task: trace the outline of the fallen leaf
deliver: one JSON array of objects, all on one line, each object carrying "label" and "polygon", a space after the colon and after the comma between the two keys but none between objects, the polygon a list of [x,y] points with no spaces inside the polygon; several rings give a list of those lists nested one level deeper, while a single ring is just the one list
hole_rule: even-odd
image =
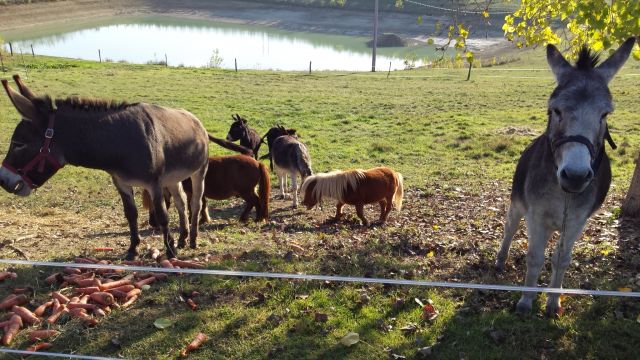
[{"label": "fallen leaf", "polygon": [[154,321],[154,326],[159,329],[164,329],[169,327],[173,325],[173,322],[170,320],[166,318],[159,318]]},{"label": "fallen leaf", "polygon": [[340,343],[348,347],[352,346],[360,341],[359,334],[354,332],[351,332],[347,334],[340,340]]},{"label": "fallen leaf", "polygon": [[427,257],[434,257],[435,253],[433,250],[427,253]]},{"label": "fallen leaf", "polygon": [[619,290],[617,291],[624,292],[632,292],[632,289],[628,287],[621,287],[617,289]]}]

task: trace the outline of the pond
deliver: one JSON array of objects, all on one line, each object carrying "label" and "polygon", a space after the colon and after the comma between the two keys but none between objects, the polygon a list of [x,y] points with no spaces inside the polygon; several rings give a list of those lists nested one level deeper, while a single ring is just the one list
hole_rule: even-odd
[{"label": "pond", "polygon": [[[238,69],[308,70],[310,61],[313,70],[367,71],[371,69],[371,49],[366,46],[367,37],[288,31],[266,27],[201,20],[184,19],[157,17],[116,18],[75,26],[68,25],[7,32],[0,34],[6,42],[11,42],[15,52],[30,53],[32,45],[36,54],[92,60],[99,60],[99,51],[102,61],[123,61],[139,64],[165,62],[165,57],[170,66],[182,66],[199,67],[214,66],[233,70],[236,60]],[[393,70],[406,68],[405,60],[413,61],[415,65],[420,65],[425,57],[435,57],[435,49],[424,44],[404,47],[379,48],[377,60],[378,70],[388,70],[390,62]]]}]

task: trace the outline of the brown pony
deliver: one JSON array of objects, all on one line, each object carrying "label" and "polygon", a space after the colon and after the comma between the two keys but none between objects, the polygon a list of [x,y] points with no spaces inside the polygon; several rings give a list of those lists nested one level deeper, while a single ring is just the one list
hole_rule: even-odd
[{"label": "brown pony", "polygon": [[[205,184],[203,198],[203,206],[200,213],[200,224],[210,221],[207,207],[206,198],[217,200],[227,199],[234,196],[239,196],[246,201],[246,206],[240,217],[241,221],[246,222],[252,207],[256,207],[256,221],[266,220],[269,215],[270,179],[267,167],[251,157],[244,155],[209,157],[209,166],[205,178]],[[143,196],[143,205],[149,209],[149,224],[154,227],[155,219],[152,208],[147,207],[150,203],[149,194],[144,191]],[[188,179],[183,181],[182,185],[190,202],[192,192],[191,181]],[[254,191],[258,185],[258,196]]]},{"label": "brown pony", "polygon": [[385,222],[394,204],[397,211],[401,210],[404,192],[403,187],[403,175],[386,167],[379,167],[367,170],[360,170],[336,171],[328,173],[321,173],[307,177],[301,188],[304,198],[302,203],[310,210],[324,198],[336,200],[337,204],[336,214],[333,220],[339,221],[342,215],[342,209],[345,204],[355,205],[357,214],[362,221],[363,225],[367,226],[368,222],[364,215],[363,210],[364,204],[379,203],[381,212],[379,220],[381,224]]}]

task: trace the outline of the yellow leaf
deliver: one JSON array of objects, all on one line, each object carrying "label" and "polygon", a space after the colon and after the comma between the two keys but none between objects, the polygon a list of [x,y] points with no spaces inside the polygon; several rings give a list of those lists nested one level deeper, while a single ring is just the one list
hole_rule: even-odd
[{"label": "yellow leaf", "polygon": [[632,289],[628,287],[621,287],[617,289],[619,290],[617,291],[624,292],[632,292]]},{"label": "yellow leaf", "polygon": [[612,251],[609,249],[604,249],[600,251],[604,256],[606,256]]},{"label": "yellow leaf", "polygon": [[439,225],[435,224],[433,225],[432,226],[433,230],[439,230],[440,226],[439,228]]},{"label": "yellow leaf", "polygon": [[485,10],[482,12],[482,16],[485,18],[488,18],[489,16],[489,14],[487,10]]},{"label": "yellow leaf", "polygon": [[564,294],[561,294],[559,297],[560,301],[563,302],[568,298],[568,296]]},{"label": "yellow leaf", "polygon": [[427,257],[434,257],[435,254],[433,250],[431,251],[428,253],[427,252]]}]

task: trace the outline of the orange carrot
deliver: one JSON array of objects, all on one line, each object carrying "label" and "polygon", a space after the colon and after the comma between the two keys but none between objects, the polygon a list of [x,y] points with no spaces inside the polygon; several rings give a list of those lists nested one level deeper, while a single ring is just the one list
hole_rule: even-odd
[{"label": "orange carrot", "polygon": [[50,343],[44,342],[42,343],[36,344],[26,348],[26,351],[29,351],[36,352],[40,350],[45,350],[50,348],[54,346]]},{"label": "orange carrot", "polygon": [[33,313],[37,316],[40,317],[43,315],[47,308],[53,305],[53,301],[48,301],[36,308]]},{"label": "orange carrot", "polygon": [[139,260],[133,260],[135,261],[130,260],[126,260],[122,262],[124,265],[133,266],[144,266],[144,262]]},{"label": "orange carrot", "polygon": [[92,279],[87,279],[75,280],[75,284],[80,287],[84,288],[85,287],[91,287],[98,286],[98,288],[101,284],[101,281],[98,279],[94,278]]},{"label": "orange carrot", "polygon": [[107,292],[118,291],[126,293],[136,288],[135,287],[134,285],[124,285],[118,287],[106,290]]},{"label": "orange carrot", "polygon": [[162,260],[158,263],[164,268],[174,268],[174,267],[170,261],[166,259]]},{"label": "orange carrot", "polygon": [[173,259],[175,260],[171,260],[171,263],[174,267],[178,266],[181,268],[195,268],[197,269],[204,268],[204,265],[196,262],[183,260]]},{"label": "orange carrot", "polygon": [[5,326],[4,334],[1,340],[1,344],[7,346],[12,342],[13,338],[19,331],[23,324],[21,318],[17,315],[12,315],[11,319],[9,324]]},{"label": "orange carrot", "polygon": [[52,285],[63,281],[62,278],[62,274],[58,272],[48,276],[45,280],[45,282],[50,285]]},{"label": "orange carrot", "polygon": [[163,281],[167,279],[168,277],[168,275],[164,273],[154,273],[153,276],[154,277],[159,281]]},{"label": "orange carrot", "polygon": [[15,279],[17,278],[17,274],[13,272],[9,272],[3,271],[4,272],[0,272],[0,282],[5,280],[8,279]]},{"label": "orange carrot", "polygon": [[95,292],[91,294],[90,295],[90,299],[97,303],[101,305],[110,305],[114,303],[115,301],[114,297],[112,294],[105,292]]},{"label": "orange carrot", "polygon": [[27,308],[20,306],[13,306],[12,309],[13,312],[21,317],[24,323],[31,324],[35,324],[40,322],[41,320]]},{"label": "orange carrot", "polygon": [[121,299],[126,299],[127,297],[127,292],[119,291],[121,290],[112,289],[110,290],[106,291],[114,296],[114,298]]},{"label": "orange carrot", "polygon": [[75,263],[88,264],[94,264],[98,261],[97,260],[90,258],[85,257],[75,258],[74,261]]},{"label": "orange carrot", "polygon": [[104,317],[108,316],[107,315],[106,313],[103,309],[97,308],[96,308],[93,310],[93,314],[97,316]]},{"label": "orange carrot", "polygon": [[146,285],[148,285],[154,282],[157,279],[154,277],[150,277],[139,281],[135,283],[135,287],[139,289],[143,286]]},{"label": "orange carrot", "polygon": [[80,301],[78,302],[85,304],[89,302],[87,301],[91,298],[90,297],[89,295],[83,295],[80,299]]},{"label": "orange carrot", "polygon": [[28,286],[24,288],[14,288],[13,293],[14,294],[19,295],[17,294],[22,294],[33,293],[34,291],[34,289],[32,287]]},{"label": "orange carrot", "polygon": [[86,309],[75,308],[70,310],[70,312],[71,316],[82,319],[85,326],[94,326],[98,323],[96,319],[87,314]]},{"label": "orange carrot", "polygon": [[57,311],[57,312],[52,313],[52,314],[47,320],[48,323],[50,324],[54,324],[59,318],[61,316],[65,313],[68,313],[68,308],[67,310],[66,305],[60,305]]},{"label": "orange carrot", "polygon": [[124,280],[120,280],[107,283],[100,285],[100,290],[103,291],[110,289],[115,288],[126,285],[130,285],[131,281],[127,279],[122,279]]},{"label": "orange carrot", "polygon": [[137,296],[133,296],[126,301],[126,302],[122,304],[122,308],[126,308],[131,305],[137,300],[138,296],[136,295]]},{"label": "orange carrot", "polygon": [[56,336],[61,332],[54,330],[34,330],[29,333],[29,341],[34,342],[40,340],[45,340]]},{"label": "orange carrot", "polygon": [[100,287],[96,286],[91,286],[93,287],[79,288],[74,289],[74,292],[84,295],[95,293],[100,291]]},{"label": "orange carrot", "polygon": [[83,272],[78,268],[76,268],[68,267],[63,269],[63,272],[70,275],[75,274],[80,274]]},{"label": "orange carrot", "polygon": [[186,303],[194,312],[197,308],[197,304],[190,298],[186,300]]},{"label": "orange carrot", "polygon": [[208,337],[203,333],[198,333],[193,341],[184,349],[180,352],[181,357],[186,357],[188,353],[197,349],[206,341],[208,340]]},{"label": "orange carrot", "polygon": [[92,311],[98,308],[95,304],[86,304],[75,302],[77,303],[72,302],[67,305],[70,310],[73,309],[79,308],[81,309],[92,310]]},{"label": "orange carrot", "polygon": [[0,303],[0,310],[6,310],[12,308],[13,306],[20,305],[27,303],[28,301],[27,297],[23,294],[17,295],[11,294]]},{"label": "orange carrot", "polygon": [[127,293],[126,298],[128,299],[134,296],[136,296],[136,297],[141,294],[141,290],[139,289],[134,289]]},{"label": "orange carrot", "polygon": [[114,251],[114,248],[108,247],[98,247],[94,248],[94,251],[100,251],[105,252]]},{"label": "orange carrot", "polygon": [[52,298],[57,299],[61,304],[65,304],[69,302],[70,300],[69,298],[64,295],[63,295],[58,292],[52,292]]}]

